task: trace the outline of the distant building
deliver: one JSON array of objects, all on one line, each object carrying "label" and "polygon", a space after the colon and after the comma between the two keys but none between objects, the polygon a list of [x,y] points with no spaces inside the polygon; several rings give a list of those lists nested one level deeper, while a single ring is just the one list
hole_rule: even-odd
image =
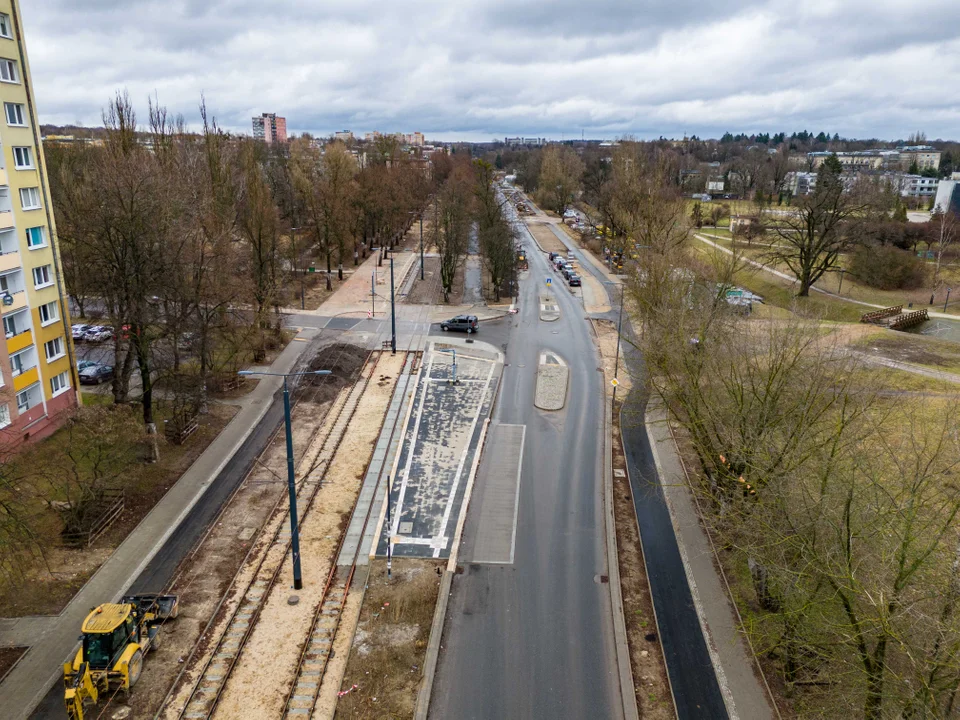
[{"label": "distant building", "polygon": [[404,140],[406,144],[417,147],[423,147],[425,143],[425,139],[423,133],[418,131],[411,133],[404,136]]},{"label": "distant building", "polygon": [[711,180],[707,182],[706,187],[707,191],[711,193],[724,193],[725,183],[722,179],[720,180]]},{"label": "distant building", "polygon": [[287,142],[287,136],[286,121],[284,117],[279,117],[273,113],[264,113],[259,117],[252,118],[253,135],[255,139],[260,139],[269,144],[276,143],[283,143]]},{"label": "distant building", "polygon": [[921,171],[930,169],[935,170],[939,170],[941,153],[930,146],[902,146],[897,149],[899,153],[900,167],[904,170],[909,170],[914,164],[920,172]]},{"label": "distant building", "polygon": [[919,175],[906,174],[899,178],[900,192],[901,196],[915,198],[926,198],[935,196],[937,194],[939,179],[926,177]]},{"label": "distant building", "polygon": [[813,172],[791,172],[786,175],[785,189],[793,196],[800,196],[809,194],[815,188],[817,179],[817,173]]},{"label": "distant building", "polygon": [[508,146],[517,146],[521,145],[523,141],[521,137],[505,137],[504,143]]},{"label": "distant building", "polygon": [[355,139],[352,131],[346,130],[334,132],[334,139],[347,143],[351,142]]}]

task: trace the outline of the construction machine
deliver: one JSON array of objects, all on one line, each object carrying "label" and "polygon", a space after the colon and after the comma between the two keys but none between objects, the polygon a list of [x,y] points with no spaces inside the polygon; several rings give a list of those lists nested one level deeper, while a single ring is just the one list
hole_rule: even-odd
[{"label": "construction machine", "polygon": [[144,653],[158,647],[159,636],[163,623],[177,617],[179,609],[178,595],[137,594],[123,597],[120,603],[105,603],[93,609],[86,618],[82,626],[81,645],[73,660],[64,664],[64,699],[69,720],[84,720],[84,705],[96,705],[102,695],[121,690],[128,694],[141,676]]}]

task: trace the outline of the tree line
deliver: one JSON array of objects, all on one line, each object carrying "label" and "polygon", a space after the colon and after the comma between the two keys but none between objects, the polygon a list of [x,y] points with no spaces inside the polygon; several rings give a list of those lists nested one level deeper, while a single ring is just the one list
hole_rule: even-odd
[{"label": "tree line", "polygon": [[204,390],[220,377],[233,375],[243,362],[261,362],[281,333],[280,307],[295,297],[294,279],[317,261],[329,274],[352,262],[355,266],[374,245],[394,244],[426,204],[431,189],[427,173],[390,138],[383,138],[357,158],[338,142],[321,146],[304,136],[287,145],[273,145],[223,132],[201,101],[202,129],[189,133],[183,120],[151,101],[144,131],[127,93],[118,93],[104,112],[103,145],[50,146],[46,152],[67,290],[81,316],[91,312],[109,319],[115,328],[113,397],[118,404],[129,400],[131,375],[140,374],[143,422],[153,429],[153,390],[161,371],[191,389],[201,403]]}]

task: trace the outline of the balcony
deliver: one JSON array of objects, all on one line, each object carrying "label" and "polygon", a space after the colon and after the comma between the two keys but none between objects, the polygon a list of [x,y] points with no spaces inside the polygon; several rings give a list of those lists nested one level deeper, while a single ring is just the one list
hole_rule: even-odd
[{"label": "balcony", "polygon": [[0,168],[0,187],[9,186],[9,182],[7,173],[4,168]]},{"label": "balcony", "polygon": [[0,252],[0,273],[16,269],[21,267],[21,259],[18,251],[15,250],[11,252]]},{"label": "balcony", "polygon": [[14,221],[13,212],[9,210],[4,211],[0,211],[0,230],[9,229],[14,227]]},{"label": "balcony", "polygon": [[9,336],[6,341],[8,356],[16,353],[28,347],[33,344],[32,332],[27,328],[14,335]]},{"label": "balcony", "polygon": [[[4,304],[0,306],[0,311],[5,315],[27,307],[27,293],[22,290],[11,290],[9,293],[14,301],[9,305]],[[1,298],[8,293],[0,290],[0,298]]]},{"label": "balcony", "polygon": [[37,365],[27,369],[26,369],[18,375],[14,376],[13,381],[14,391],[18,393],[39,381],[39,373]]}]

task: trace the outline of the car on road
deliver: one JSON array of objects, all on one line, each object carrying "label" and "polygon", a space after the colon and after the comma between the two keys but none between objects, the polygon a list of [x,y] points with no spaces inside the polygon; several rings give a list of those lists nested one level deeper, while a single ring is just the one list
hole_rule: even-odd
[{"label": "car on road", "polygon": [[477,333],[479,326],[478,318],[473,315],[460,315],[441,323],[441,330],[446,331],[452,330],[463,331],[468,333]]},{"label": "car on road", "polygon": [[567,260],[568,260],[572,261],[576,259],[575,253],[572,251],[568,251],[566,256]]},{"label": "car on road", "polygon": [[102,342],[111,339],[113,336],[113,328],[108,326],[92,326],[83,334],[83,339],[88,342]]},{"label": "car on road", "polygon": [[581,287],[582,284],[580,276],[573,272],[568,278],[568,282],[570,287]]},{"label": "car on road", "polygon": [[98,385],[113,378],[114,368],[109,365],[94,364],[85,368],[79,372],[80,383],[88,385]]},{"label": "car on road", "polygon": [[97,365],[94,361],[82,359],[77,362],[77,367],[78,373],[89,367]]},{"label": "car on road", "polygon": [[85,333],[92,327],[88,324],[73,324],[72,327],[72,336],[74,340],[78,341],[83,340]]}]

